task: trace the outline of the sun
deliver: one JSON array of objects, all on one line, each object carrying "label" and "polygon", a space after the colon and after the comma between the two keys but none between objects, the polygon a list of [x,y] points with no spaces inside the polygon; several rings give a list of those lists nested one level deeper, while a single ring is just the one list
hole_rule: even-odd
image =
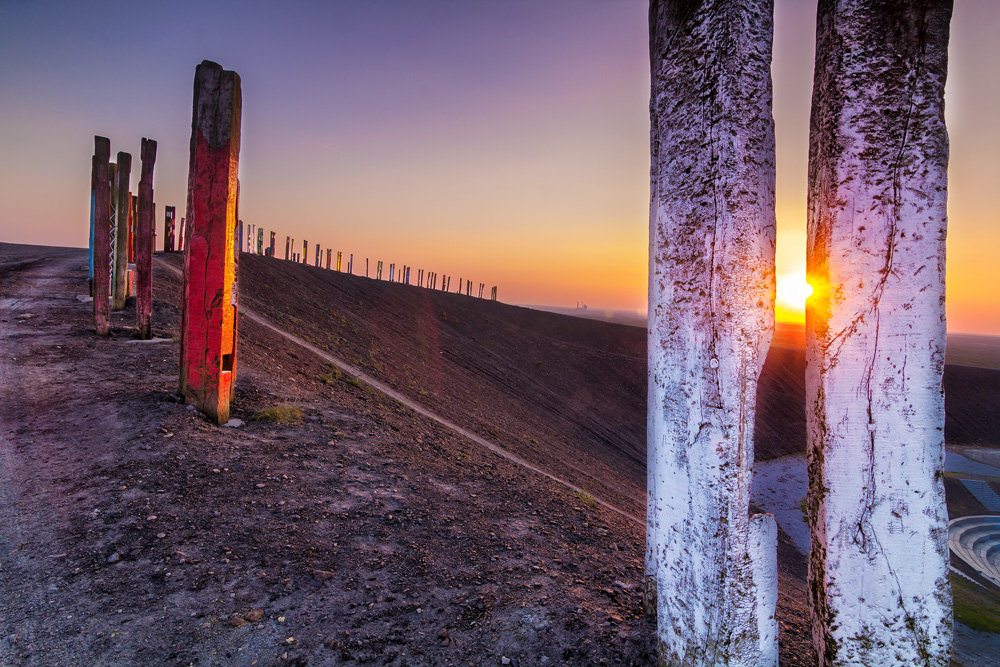
[{"label": "sun", "polygon": [[786,274],[777,277],[776,286],[776,319],[785,322],[804,322],[805,305],[806,301],[813,293],[813,288],[806,280],[804,271]]}]

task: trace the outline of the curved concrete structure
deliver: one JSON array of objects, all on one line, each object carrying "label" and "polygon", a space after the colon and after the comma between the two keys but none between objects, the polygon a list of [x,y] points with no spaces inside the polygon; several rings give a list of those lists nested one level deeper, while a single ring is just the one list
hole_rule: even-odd
[{"label": "curved concrete structure", "polygon": [[980,574],[1000,587],[1000,516],[965,516],[949,522],[949,544],[952,551]]}]

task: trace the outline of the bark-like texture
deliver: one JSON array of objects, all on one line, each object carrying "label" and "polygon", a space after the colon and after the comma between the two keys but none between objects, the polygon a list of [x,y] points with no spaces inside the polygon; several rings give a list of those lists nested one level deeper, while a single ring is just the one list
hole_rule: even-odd
[{"label": "bark-like texture", "polygon": [[774,218],[774,135],[770,71],[773,22],[771,0],[654,0],[650,5],[651,91],[651,167],[648,426],[648,572],[656,581],[656,607],[661,665],[777,665],[776,591],[757,589],[776,585],[776,572],[764,572],[775,556],[764,552],[776,548],[773,521],[749,518],[756,385],[773,332],[775,223]]},{"label": "bark-like texture", "polygon": [[152,184],[157,145],[156,141],[143,138],[141,142],[141,173],[139,186],[138,205],[139,218],[136,230],[136,244],[137,248],[136,265],[136,310],[139,339],[151,339],[152,293],[152,257],[154,249],[154,209]]},{"label": "bark-like texture", "polygon": [[241,120],[241,89],[239,76],[215,63],[205,61],[196,68],[188,185],[187,240],[184,259],[184,298],[182,314],[180,380],[179,392],[209,418],[219,423],[227,422],[236,369],[236,322],[237,300],[236,276],[238,200],[238,167]]},{"label": "bark-like texture", "polygon": [[810,485],[808,503],[812,539],[809,572],[814,642],[823,665],[948,665],[952,630],[948,568],[947,521],[942,474],[944,413],[942,382],[945,346],[944,274],[948,145],[943,110],[951,0],[821,0],[818,13],[817,50],[810,139],[807,266],[815,292],[807,308],[807,409]]},{"label": "bark-like texture", "polygon": [[92,165],[92,185],[94,232],[94,239],[92,250],[93,280],[92,284],[93,308],[93,319],[96,333],[101,336],[109,335],[109,326],[110,304],[109,300],[111,247],[110,235],[111,231],[110,210],[111,195],[109,181],[110,142],[108,138],[95,136],[95,152]]}]

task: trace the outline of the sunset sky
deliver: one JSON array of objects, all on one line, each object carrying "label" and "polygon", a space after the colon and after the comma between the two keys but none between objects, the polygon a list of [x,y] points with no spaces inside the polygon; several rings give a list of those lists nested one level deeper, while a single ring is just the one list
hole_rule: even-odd
[{"label": "sunset sky", "polygon": [[[202,59],[214,60],[243,78],[240,218],[277,233],[282,252],[285,235],[354,254],[356,273],[366,257],[498,286],[502,302],[645,310],[648,224],[648,55],[647,0],[575,0],[319,2],[63,2],[0,0],[0,241],[75,246],[87,245],[91,154],[94,134],[110,137],[113,157],[120,149],[133,154],[133,191],[139,172],[139,144],[144,135],[159,143],[154,182],[158,222],[165,204],[184,214],[193,71]],[[948,315],[950,331],[1000,334],[1000,218],[994,201],[1000,141],[1000,1],[956,0],[946,112],[951,139],[948,263]],[[791,293],[804,274],[806,164],[816,0],[776,0],[774,91],[777,142],[778,293]],[[779,318],[796,317],[787,303],[779,302]]]}]

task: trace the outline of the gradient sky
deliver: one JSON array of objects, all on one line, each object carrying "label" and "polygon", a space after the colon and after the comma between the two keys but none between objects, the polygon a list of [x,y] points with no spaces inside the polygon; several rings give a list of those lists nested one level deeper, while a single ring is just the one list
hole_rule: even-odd
[{"label": "gradient sky", "polygon": [[[504,302],[645,310],[648,219],[648,55],[647,0],[573,0],[318,2],[62,2],[0,0],[0,241],[85,246],[88,232],[90,165],[95,133],[111,138],[113,156],[121,150],[132,153],[135,190],[141,136],[159,141],[154,183],[158,222],[165,204],[184,212],[193,75],[196,63],[208,58],[240,73],[243,88],[240,214],[243,220],[278,232],[279,247],[287,235],[355,255],[356,270],[368,257],[498,286]],[[1000,226],[993,194],[1000,133],[996,119],[1000,96],[1000,1],[956,0],[946,112],[951,138],[948,262],[948,317],[951,331],[1000,334]],[[776,0],[774,86],[777,139],[778,278],[783,286],[804,276],[806,158],[815,26],[815,0]],[[778,316],[795,317],[780,301]]]}]

